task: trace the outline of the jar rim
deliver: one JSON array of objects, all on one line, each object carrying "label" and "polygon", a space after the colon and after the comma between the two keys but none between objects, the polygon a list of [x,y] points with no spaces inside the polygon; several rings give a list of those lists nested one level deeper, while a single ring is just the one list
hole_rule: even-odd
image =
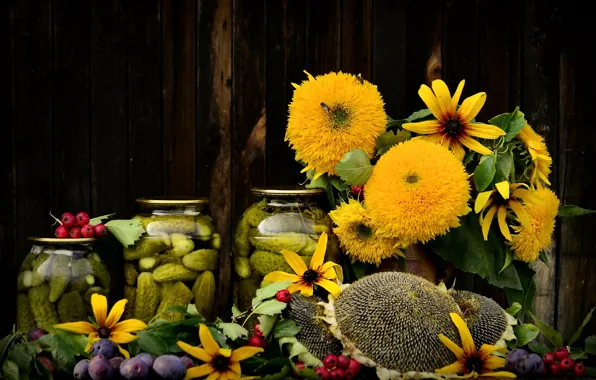
[{"label": "jar rim", "polygon": [[46,243],[61,244],[73,244],[90,243],[98,240],[94,238],[58,238],[36,237],[28,237],[27,239],[34,242]]},{"label": "jar rim", "polygon": [[136,202],[141,205],[173,205],[171,206],[180,205],[191,205],[206,204],[209,202],[207,198],[187,197],[176,197],[172,196],[170,197],[162,197],[140,198],[136,199]]},{"label": "jar rim", "polygon": [[325,189],[319,188],[308,188],[300,186],[273,186],[269,187],[255,187],[250,190],[254,195],[261,196],[265,196],[269,195],[285,197],[284,196],[290,197],[295,196],[319,196],[325,194]]}]

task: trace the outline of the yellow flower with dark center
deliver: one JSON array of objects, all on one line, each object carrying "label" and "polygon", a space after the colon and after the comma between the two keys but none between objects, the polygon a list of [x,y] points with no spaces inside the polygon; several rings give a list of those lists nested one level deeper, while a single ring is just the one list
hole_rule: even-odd
[{"label": "yellow flower with dark center", "polygon": [[550,184],[548,177],[551,172],[552,157],[551,158],[545,143],[544,138],[534,131],[530,125],[526,124],[518,134],[517,137],[524,145],[530,154],[533,164],[530,176],[530,183],[535,187],[543,187],[543,183]]},{"label": "yellow flower with dark center", "polygon": [[332,72],[315,78],[307,72],[308,79],[300,85],[294,84],[295,89],[292,101],[289,106],[289,117],[286,135],[286,140],[296,152],[296,159],[305,162],[307,166],[303,171],[312,170],[316,172],[315,178],[325,173],[336,174],[335,167],[346,153],[358,148],[363,150],[370,156],[374,154],[376,138],[386,130],[387,119],[382,98],[377,87],[357,76],[340,72],[336,73]]},{"label": "yellow flower with dark center", "polygon": [[218,380],[241,379],[241,369],[240,362],[257,354],[263,352],[263,349],[258,347],[241,347],[235,350],[221,348],[214,339],[206,325],[200,323],[199,332],[199,336],[202,348],[193,346],[179,340],[177,344],[183,351],[196,358],[204,362],[202,365],[190,368],[186,372],[185,380],[207,376],[205,380]]},{"label": "yellow flower with dark center", "polygon": [[307,267],[299,255],[291,251],[283,250],[281,252],[289,266],[294,270],[295,274],[292,274],[280,271],[271,272],[264,277],[264,281],[274,282],[278,282],[290,280],[292,282],[288,289],[292,294],[298,292],[307,297],[312,296],[314,285],[321,286],[336,298],[342,292],[336,280],[343,281],[343,276],[341,268],[338,264],[331,262],[323,263],[327,246],[328,236],[326,233],[322,233],[319,239],[314,253],[311,259],[309,267]]},{"label": "yellow flower with dark center", "polygon": [[420,241],[424,243],[447,232],[450,228],[459,226],[459,217],[469,213],[468,201],[470,197],[470,187],[467,174],[462,163],[444,147],[421,139],[413,139],[400,144],[392,148],[383,155],[375,166],[371,176],[364,188],[367,213],[377,229],[377,234],[384,237],[394,238],[406,245]]},{"label": "yellow flower with dark center", "polygon": [[371,219],[368,216],[366,210],[358,200],[350,199],[348,203],[343,203],[329,214],[333,221],[337,226],[334,230],[344,250],[352,259],[367,263],[379,265],[383,259],[390,258],[397,254],[403,255],[400,250],[395,248],[398,241],[392,238],[385,238],[377,235]]},{"label": "yellow flower with dark center", "polygon": [[507,223],[507,213],[510,208],[513,211],[518,221],[522,226],[530,228],[530,220],[524,207],[522,202],[526,203],[539,201],[532,190],[526,189],[527,185],[521,183],[511,184],[507,181],[503,181],[495,184],[495,190],[487,191],[479,193],[475,202],[475,212],[480,214],[480,222],[482,229],[484,240],[488,240],[488,235],[493,218],[496,214],[500,231],[507,240],[511,241],[512,239],[509,227]]},{"label": "yellow flower with dark center", "polygon": [[402,128],[423,135],[428,135],[423,138],[450,148],[458,159],[463,160],[465,153],[462,145],[483,155],[492,154],[490,150],[473,138],[495,139],[506,134],[501,128],[483,123],[472,122],[483,106],[486,100],[486,93],[482,92],[466,98],[458,109],[457,107],[465,82],[461,80],[452,98],[446,83],[441,80],[433,80],[432,89],[425,85],[421,86],[418,93],[421,98],[428,108],[437,119],[404,124]]},{"label": "yellow flower with dark center", "polygon": [[108,305],[106,296],[94,293],[91,297],[91,304],[97,325],[92,324],[84,321],[59,324],[54,326],[56,328],[78,334],[88,334],[89,341],[85,351],[90,352],[94,342],[103,339],[108,339],[117,344],[122,355],[127,359],[130,357],[129,353],[120,346],[120,344],[127,344],[139,338],[131,333],[146,329],[147,325],[142,321],[135,319],[130,319],[118,322],[124,312],[127,301],[126,298],[115,303],[108,315]]},{"label": "yellow flower with dark center", "polygon": [[516,260],[522,261],[530,263],[538,259],[540,252],[548,248],[551,242],[555,226],[555,219],[557,215],[559,206],[559,200],[554,192],[546,188],[540,188],[535,191],[535,197],[540,201],[535,204],[529,203],[524,208],[530,220],[529,227],[519,226],[513,226],[515,233],[512,237],[512,241],[511,246]]},{"label": "yellow flower with dark center", "polygon": [[507,350],[502,347],[485,344],[478,350],[477,350],[470,331],[462,318],[457,313],[450,313],[450,317],[458,329],[463,347],[459,346],[443,334],[439,334],[439,338],[448,349],[453,352],[457,360],[452,364],[436,370],[435,373],[443,375],[465,375],[472,378],[483,377],[512,378],[517,378],[514,373],[503,371],[494,372],[495,369],[505,368],[506,359],[492,354],[497,353],[503,353]]}]

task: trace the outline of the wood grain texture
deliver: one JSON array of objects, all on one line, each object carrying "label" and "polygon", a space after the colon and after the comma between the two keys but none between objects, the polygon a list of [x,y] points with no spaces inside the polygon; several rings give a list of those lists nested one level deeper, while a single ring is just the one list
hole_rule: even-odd
[{"label": "wood grain texture", "polygon": [[342,23],[341,0],[329,0],[325,1],[307,0],[307,17],[306,70],[313,75],[321,75],[331,71],[339,70],[341,66],[341,27]]},{"label": "wood grain texture", "polygon": [[373,0],[343,0],[342,7],[342,24],[341,47],[341,67],[342,71],[356,75],[361,74],[364,79],[370,80],[372,72],[372,46],[373,42],[372,38],[373,28]]}]

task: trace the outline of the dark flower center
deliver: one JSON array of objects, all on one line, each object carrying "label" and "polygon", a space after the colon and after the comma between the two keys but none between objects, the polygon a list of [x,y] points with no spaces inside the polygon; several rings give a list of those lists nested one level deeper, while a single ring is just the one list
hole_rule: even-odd
[{"label": "dark flower center", "polygon": [[217,371],[222,372],[228,370],[230,366],[230,362],[229,358],[220,355],[216,358],[215,358],[211,364],[213,368]]},{"label": "dark flower center", "polygon": [[318,278],[318,274],[315,270],[311,269],[309,269],[303,274],[303,278],[306,283],[314,283]]},{"label": "dark flower center", "polygon": [[451,137],[457,137],[461,134],[463,127],[463,125],[459,119],[455,118],[451,118],[444,123],[444,129],[445,133]]},{"label": "dark flower center", "polygon": [[363,224],[357,224],[355,227],[355,232],[357,236],[360,240],[368,240],[372,237],[373,233],[372,229],[369,227]]},{"label": "dark flower center", "polygon": [[467,369],[469,373],[474,372],[480,373],[480,372],[483,368],[483,362],[479,356],[472,356],[467,359],[465,364]]},{"label": "dark flower center", "polygon": [[405,181],[408,183],[413,184],[417,183],[419,181],[419,177],[417,173],[407,173],[405,177]]},{"label": "dark flower center", "polygon": [[106,339],[110,337],[111,333],[110,329],[106,327],[101,327],[100,329],[99,327],[98,334],[99,338]]},{"label": "dark flower center", "polygon": [[350,114],[349,110],[340,105],[332,107],[327,106],[325,103],[321,103],[321,106],[329,116],[333,124],[333,128],[342,128],[347,126],[350,120]]}]

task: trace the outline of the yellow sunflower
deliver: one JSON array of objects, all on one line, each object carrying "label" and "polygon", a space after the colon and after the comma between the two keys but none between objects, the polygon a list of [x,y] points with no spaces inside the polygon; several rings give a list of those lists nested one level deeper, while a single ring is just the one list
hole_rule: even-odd
[{"label": "yellow sunflower", "polygon": [[394,248],[398,242],[396,239],[382,237],[378,236],[371,220],[368,216],[366,210],[361,203],[351,198],[348,203],[343,203],[329,214],[333,221],[338,226],[333,230],[339,239],[341,245],[349,256],[358,261],[379,265],[383,259],[389,258],[397,254],[403,256],[403,253],[398,249]]},{"label": "yellow sunflower", "polygon": [[295,88],[292,101],[289,107],[289,117],[286,135],[286,140],[296,152],[296,159],[304,162],[308,165],[303,171],[312,170],[316,172],[315,178],[325,173],[336,174],[335,167],[345,154],[357,148],[363,149],[370,157],[374,153],[376,137],[385,131],[387,120],[381,95],[375,86],[355,75],[338,72],[315,77],[306,72],[309,78],[300,85],[292,84]]},{"label": "yellow sunflower", "polygon": [[438,374],[445,375],[465,375],[472,378],[483,377],[512,378],[516,378],[516,374],[505,371],[494,372],[495,369],[505,368],[506,358],[493,355],[495,352],[502,353],[507,350],[502,347],[484,344],[479,350],[477,350],[471,334],[464,320],[457,313],[450,313],[450,317],[459,331],[462,344],[462,347],[460,347],[443,334],[439,334],[439,338],[448,349],[453,352],[457,360],[452,364],[434,371]]},{"label": "yellow sunflower", "polygon": [[365,187],[366,211],[377,229],[377,234],[384,237],[397,238],[402,244],[410,244],[419,241],[424,243],[447,232],[450,228],[459,226],[459,217],[467,214],[470,210],[468,206],[470,191],[468,176],[461,162],[444,147],[421,139],[416,139],[404,142],[392,148],[382,156],[374,168],[372,174]]},{"label": "yellow sunflower", "polygon": [[457,106],[465,83],[464,79],[460,82],[452,98],[446,83],[441,80],[433,80],[432,89],[425,85],[421,86],[418,93],[421,98],[428,108],[437,119],[413,123],[407,123],[403,125],[404,129],[423,135],[429,135],[423,138],[450,148],[457,158],[463,160],[465,153],[462,145],[483,155],[491,154],[491,151],[473,138],[495,139],[507,133],[498,127],[482,123],[472,122],[483,106],[486,100],[486,93],[482,92],[466,98],[457,110]]},{"label": "yellow sunflower", "polygon": [[546,188],[540,188],[535,191],[536,198],[540,200],[534,204],[527,204],[524,208],[529,218],[530,223],[528,227],[520,226],[513,226],[515,233],[512,237],[512,241],[511,246],[516,260],[527,262],[532,262],[538,259],[540,252],[548,248],[551,242],[555,226],[555,219],[557,215],[559,206],[559,200],[553,191]]},{"label": "yellow sunflower", "polygon": [[530,154],[531,158],[533,162],[533,166],[530,177],[530,181],[533,187],[542,187],[543,183],[550,184],[548,177],[551,172],[552,159],[550,156],[543,137],[534,131],[530,125],[526,124],[518,134],[517,137],[524,145]]}]

